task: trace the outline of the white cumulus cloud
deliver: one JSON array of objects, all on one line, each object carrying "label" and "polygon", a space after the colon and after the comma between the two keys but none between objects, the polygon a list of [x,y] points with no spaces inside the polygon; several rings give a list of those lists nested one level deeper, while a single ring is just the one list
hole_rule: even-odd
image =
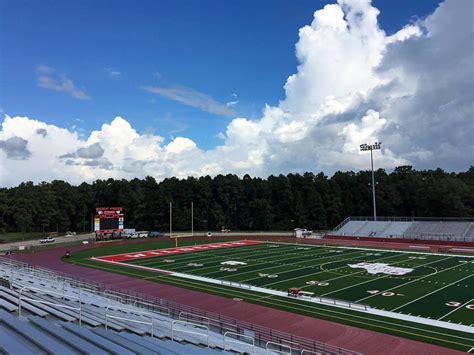
[{"label": "white cumulus cloud", "polygon": [[[5,116],[0,133],[0,185],[13,185],[25,180],[43,181],[58,178],[76,182],[110,177],[123,178],[153,176],[159,179],[169,176],[181,177],[225,173],[249,174],[263,176],[294,171],[323,171],[329,174],[337,170],[367,169],[370,161],[367,154],[359,151],[359,144],[382,141],[382,149],[374,153],[375,167],[392,168],[401,164],[412,164],[419,168],[467,169],[473,162],[474,137],[474,69],[472,13],[474,3],[469,0],[446,0],[427,18],[406,25],[393,35],[387,35],[379,25],[377,18],[379,11],[367,0],[341,0],[315,12],[312,23],[300,29],[296,45],[297,69],[284,84],[285,96],[277,106],[265,106],[259,119],[233,118],[225,130],[218,135],[222,144],[210,150],[202,150],[197,143],[186,137],[176,137],[168,144],[161,136],[138,133],[127,119],[116,117],[86,137],[79,137],[77,133],[31,118]],[[165,88],[156,86],[143,88],[148,91],[220,115],[233,115],[232,106],[217,102],[209,96],[188,88]],[[60,77],[51,82],[42,78],[43,84],[57,90],[64,87]],[[37,69],[45,77],[54,77],[55,71],[46,66]]]}]

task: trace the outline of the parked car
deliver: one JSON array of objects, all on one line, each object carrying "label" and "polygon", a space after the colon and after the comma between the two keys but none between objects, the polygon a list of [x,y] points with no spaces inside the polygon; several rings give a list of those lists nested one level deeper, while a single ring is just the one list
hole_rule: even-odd
[{"label": "parked car", "polygon": [[130,234],[128,238],[134,239],[139,238],[145,238],[149,236],[148,232],[146,231],[138,231],[140,232],[135,232],[131,234]]},{"label": "parked car", "polygon": [[148,237],[152,238],[155,237],[161,237],[164,235],[160,232],[155,231],[151,231],[148,233]]},{"label": "parked car", "polygon": [[39,240],[40,243],[51,243],[55,241],[55,238],[50,237],[46,237],[44,238]]}]

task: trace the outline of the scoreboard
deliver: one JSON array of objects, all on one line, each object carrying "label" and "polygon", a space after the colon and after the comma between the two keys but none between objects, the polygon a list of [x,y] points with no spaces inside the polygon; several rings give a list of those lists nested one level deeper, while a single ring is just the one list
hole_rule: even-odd
[{"label": "scoreboard", "polygon": [[96,207],[96,213],[94,221],[94,231],[100,233],[105,233],[122,232],[124,228],[124,216],[122,207]]}]

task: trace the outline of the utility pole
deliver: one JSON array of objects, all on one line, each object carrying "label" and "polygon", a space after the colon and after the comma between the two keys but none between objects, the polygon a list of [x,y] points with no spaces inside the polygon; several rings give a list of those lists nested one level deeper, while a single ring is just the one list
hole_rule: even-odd
[{"label": "utility pole", "polygon": [[169,213],[169,225],[170,231],[169,233],[171,239],[172,236],[172,202],[170,202]]},{"label": "utility pole", "polygon": [[373,150],[380,150],[381,148],[381,142],[376,142],[372,145],[364,144],[360,145],[360,151],[369,151],[370,149],[371,159],[371,164],[372,184],[372,189],[373,209],[373,216],[375,222],[377,219],[376,209],[375,188],[375,181],[373,163]]},{"label": "utility pole", "polygon": [[193,200],[191,203],[191,226],[192,236],[194,235],[194,231],[193,216]]}]

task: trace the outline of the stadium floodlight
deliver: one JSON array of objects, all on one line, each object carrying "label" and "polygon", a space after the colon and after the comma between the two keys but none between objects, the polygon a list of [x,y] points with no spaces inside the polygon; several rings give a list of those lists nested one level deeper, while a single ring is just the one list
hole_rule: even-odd
[{"label": "stadium floodlight", "polygon": [[373,155],[372,151],[375,150],[380,150],[381,148],[381,142],[375,142],[373,145],[363,144],[360,145],[360,151],[370,151],[371,155],[371,163],[372,183],[372,188],[373,208],[373,217],[375,222],[377,219],[376,210],[375,189],[375,181],[373,163]]}]

